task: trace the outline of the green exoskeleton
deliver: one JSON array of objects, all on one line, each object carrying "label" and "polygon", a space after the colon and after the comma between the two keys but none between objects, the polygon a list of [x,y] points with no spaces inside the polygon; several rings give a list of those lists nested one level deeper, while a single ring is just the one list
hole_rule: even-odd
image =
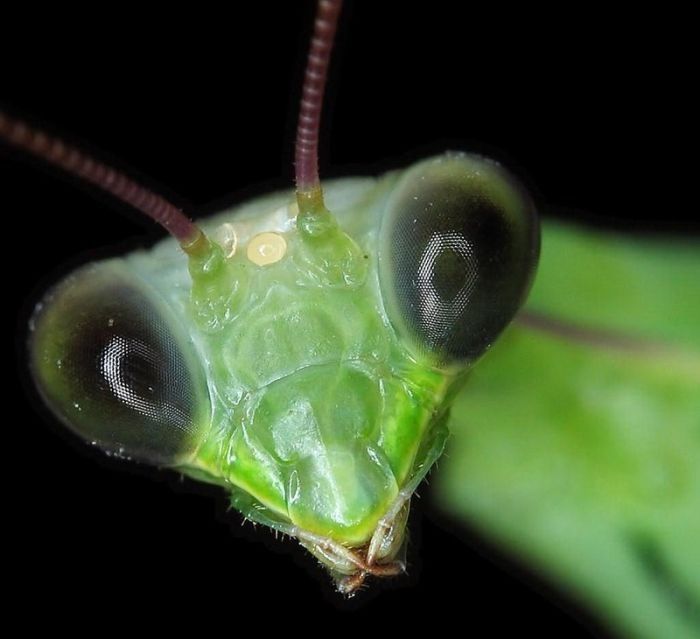
[{"label": "green exoskeleton", "polygon": [[529,290],[539,253],[539,229],[533,203],[515,178],[494,161],[452,152],[379,177],[326,182],[322,194],[316,170],[316,142],[325,75],[340,3],[321,0],[304,88],[297,142],[297,191],[268,195],[195,225],[169,204],[117,173],[56,140],[0,113],[0,137],[106,189],[156,219],[175,236],[146,251],[83,266],[46,294],[32,318],[30,352],[33,377],[48,405],[70,429],[111,454],[169,467],[229,490],[233,506],[246,517],[294,537],[328,567],[342,592],[352,593],[367,577],[401,573],[406,520],[412,494],[444,448],[450,404],[472,366],[513,318]]}]

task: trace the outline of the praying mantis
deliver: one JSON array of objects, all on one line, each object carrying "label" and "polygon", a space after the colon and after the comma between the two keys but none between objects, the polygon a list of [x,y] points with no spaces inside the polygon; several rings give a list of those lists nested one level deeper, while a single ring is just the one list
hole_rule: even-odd
[{"label": "praying mantis", "polygon": [[[452,104],[449,95],[450,97],[449,83],[445,82],[441,85],[441,89],[447,91],[447,95],[437,106],[433,105],[433,111],[428,111],[425,103],[421,103],[421,110],[423,114],[430,113],[441,118],[445,118],[447,121],[456,122],[459,115],[460,119],[460,123],[459,126],[455,126],[456,133],[446,134],[447,124],[443,124],[436,136],[437,138],[450,136],[451,137],[457,138],[463,135],[468,138],[472,138],[475,137],[471,129],[466,133],[461,133],[465,130],[464,126],[472,116],[468,115],[470,109],[476,109],[478,114],[479,105],[475,105],[474,102],[479,102],[479,100],[483,100],[481,107],[484,110],[480,112],[482,117],[481,123],[483,124],[483,114],[489,112],[489,107],[494,105],[488,103],[488,98],[482,94],[478,100],[465,100],[460,104],[460,108],[455,108],[455,107],[455,102],[459,102],[459,98],[452,95]],[[373,143],[378,145],[383,142],[379,139],[381,137],[377,130],[366,129],[367,124],[364,124],[371,120],[371,118],[364,116],[359,116],[357,110],[361,103],[366,103],[368,100],[367,94],[374,95],[378,95],[368,90],[365,84],[364,92],[357,90],[357,101],[355,104],[355,110],[347,109],[352,112],[352,118],[348,118],[345,122],[354,121],[355,117],[363,123],[363,125],[359,127],[359,129],[364,135],[366,130],[367,144]],[[558,179],[562,177],[562,174],[566,174],[564,177],[569,180],[572,179],[568,174],[573,173],[578,173],[582,175],[587,171],[585,171],[592,161],[591,156],[593,156],[598,163],[597,166],[600,166],[600,162],[605,168],[605,158],[598,157],[595,153],[599,153],[600,145],[599,145],[589,151],[590,155],[586,156],[584,151],[579,151],[580,157],[575,160],[571,160],[579,163],[571,166],[577,166],[577,169],[565,171],[559,167],[560,170],[553,173]],[[61,249],[71,253],[76,251],[67,243],[75,241],[71,238],[67,238],[60,243],[60,247],[56,246],[57,243],[54,238],[56,237],[59,232],[62,237],[70,234],[65,233],[64,226],[59,225],[57,232],[52,232],[46,229],[44,235],[47,240],[54,240],[47,242],[48,248],[42,254],[47,260],[53,246],[53,250]],[[611,168],[610,172],[608,175],[608,187],[592,184],[589,176],[583,182],[592,189],[593,194],[598,188],[598,196],[593,195],[589,195],[592,199],[598,202],[604,198],[600,196],[609,195],[609,183],[614,177],[616,180],[619,173],[618,167],[620,162],[616,162]],[[399,136],[407,138],[402,142],[403,146],[399,147],[397,155],[400,155],[413,145],[409,144],[408,136],[405,134],[408,124],[401,126],[394,130],[394,134],[398,140]],[[520,120],[518,124],[522,132],[523,125],[527,124],[528,116],[532,117],[535,110],[529,111],[515,100],[516,105],[515,110],[520,112]],[[578,206],[589,208],[605,213],[609,211],[609,207],[619,208],[614,204],[609,203],[602,209],[594,205],[592,205],[584,199],[585,200],[580,200],[581,204],[578,204],[579,200],[574,200]],[[333,141],[328,144],[333,154],[339,152],[333,150],[336,148],[335,129],[338,128],[338,120],[342,115],[342,111],[339,113],[334,115],[333,127],[332,131]],[[278,174],[281,164],[277,153],[272,162],[275,167],[271,172],[269,169],[265,175]],[[425,120],[430,120],[430,116],[425,118],[426,119],[419,122],[412,121],[409,127],[415,131],[423,127],[430,128],[425,125]],[[241,173],[252,170],[247,165],[253,163],[248,161],[241,163],[237,163],[236,172],[240,171]],[[89,219],[79,222],[76,219],[75,226],[80,226],[81,228],[89,228],[94,225],[92,222],[92,216]],[[152,170],[148,167],[143,167],[143,172],[149,174],[155,175],[159,181],[168,182],[167,180],[164,180],[158,176],[158,169]],[[505,126],[500,117],[494,117],[490,125],[495,129],[500,127],[498,126]],[[251,182],[256,182],[260,180],[260,177],[250,177],[250,175],[243,175],[241,179],[245,180],[244,186]],[[256,146],[264,146],[260,139],[261,134],[263,133],[255,132],[252,136]],[[352,163],[356,163],[359,161],[353,153],[352,146],[350,146],[350,151],[347,151],[349,159],[346,161]],[[569,202],[572,200],[567,200],[566,196],[556,195],[551,198],[555,203],[562,202]],[[348,134],[356,138],[358,136],[358,124],[355,122],[352,129],[348,129]],[[195,167],[199,165],[201,161],[199,157],[198,149],[195,147],[188,155],[198,157],[195,163]],[[342,102],[341,97],[342,88],[338,88],[338,93],[335,97],[335,103],[339,109]],[[109,238],[113,238],[113,227],[108,228],[105,224],[103,230]],[[187,108],[182,111],[174,111],[180,115],[173,119],[175,120],[179,120],[184,118],[188,110]],[[557,164],[561,154],[561,147],[555,146],[551,148],[558,150],[552,154],[557,156]],[[568,186],[564,184],[556,187],[555,192],[561,194]],[[574,185],[572,189],[569,183],[570,192],[578,193],[579,189],[584,188],[580,185]],[[376,116],[377,121],[381,121],[385,123],[389,118],[382,115],[380,110],[380,114]],[[517,159],[517,163],[527,167],[528,165],[526,160],[518,156]],[[539,138],[533,134],[534,142],[538,142],[542,145],[542,134],[538,133]],[[535,180],[540,190],[544,192],[547,191],[547,187],[543,186],[541,182],[537,181],[535,177]],[[358,15],[360,9],[356,7],[354,9],[354,16],[355,21],[359,20]],[[374,96],[371,101],[378,103],[381,103],[386,101]],[[115,148],[109,144],[99,142],[99,147],[112,148]],[[237,132],[235,147],[240,149],[240,139]],[[346,51],[343,63],[347,65],[347,61],[350,57],[350,53]],[[206,111],[200,111],[201,117],[196,119],[202,120],[206,119]],[[224,157],[216,158],[216,151],[209,156],[215,158],[217,163],[221,160],[223,160]],[[107,241],[96,242],[90,245],[90,246],[108,243],[112,240],[108,239]],[[162,165],[167,163],[167,159],[165,163],[162,155],[156,163]],[[510,95],[510,91],[504,91],[499,98],[503,99],[508,95]],[[226,147],[226,153],[230,153],[233,144],[229,144],[224,146]],[[450,106],[456,110],[452,112],[451,118],[446,117],[446,113],[450,115]],[[164,137],[168,137],[169,131],[167,126],[166,130],[162,132]],[[383,158],[386,154],[379,150],[377,157]],[[265,85],[273,84],[270,78],[266,78]],[[599,180],[604,186],[606,183],[606,178],[604,177]],[[366,144],[360,144],[356,142],[357,146],[356,149],[357,149],[363,146],[366,148]],[[544,154],[541,145],[537,155]],[[509,153],[517,155],[518,152],[509,149]],[[82,237],[79,250],[86,248],[82,243]],[[170,156],[172,152],[166,152],[165,154],[166,158]],[[385,129],[387,125],[383,124],[378,129]],[[449,74],[445,73],[442,79],[446,79]],[[405,95],[405,100],[408,101],[410,97],[409,95]],[[511,149],[516,149],[518,144],[511,146]],[[85,138],[90,139],[86,134],[80,134]],[[606,175],[604,168],[600,171],[602,171],[602,175]],[[551,133],[552,138],[556,137],[556,133]],[[289,105],[284,105],[284,110],[286,111]],[[238,168],[239,164],[244,164],[243,168]],[[376,114],[378,110],[375,108],[372,112]],[[193,108],[192,103],[188,103],[190,108]],[[123,111],[120,111],[120,117],[123,116]],[[417,16],[415,19],[416,23],[419,22]],[[430,103],[434,102],[434,98],[431,98]],[[361,74],[361,76],[366,78],[366,74]],[[504,145],[507,149],[510,145],[506,144]],[[440,56],[440,60],[443,60],[444,56]],[[338,85],[342,86],[342,81],[340,81]],[[266,153],[266,155],[275,155],[271,153]],[[47,112],[46,118],[48,119],[49,114]],[[178,186],[176,190],[180,191],[181,190]],[[350,93],[355,89],[349,89]],[[217,132],[220,127],[216,126]],[[476,118],[478,121],[479,117],[477,114]],[[115,151],[115,153],[121,153],[120,151]],[[198,134],[201,135],[201,128]],[[423,143],[425,140],[425,134],[424,134]],[[344,164],[345,160],[339,163]],[[274,36],[269,37],[274,40]],[[247,155],[244,151],[243,156]],[[616,202],[613,198],[612,203]],[[635,215],[639,215],[638,214],[635,210]],[[193,102],[198,102],[198,100],[194,100]],[[348,43],[348,48],[351,48]],[[260,160],[263,161],[270,161],[268,160]],[[617,168],[617,173],[614,172]],[[225,189],[228,190],[228,185]],[[488,93],[486,90],[484,93]],[[343,140],[341,139],[341,145]]]}]

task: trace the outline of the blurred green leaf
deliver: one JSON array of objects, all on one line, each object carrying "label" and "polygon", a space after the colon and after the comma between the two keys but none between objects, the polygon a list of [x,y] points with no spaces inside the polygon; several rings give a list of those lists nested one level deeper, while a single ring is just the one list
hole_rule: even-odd
[{"label": "blurred green leaf", "polygon": [[619,632],[635,637],[700,637],[700,243],[636,239],[550,224],[544,229],[542,262],[525,317],[514,324],[477,366],[452,410],[451,427],[453,433],[445,460],[434,475],[439,507],[502,545],[584,603]]}]

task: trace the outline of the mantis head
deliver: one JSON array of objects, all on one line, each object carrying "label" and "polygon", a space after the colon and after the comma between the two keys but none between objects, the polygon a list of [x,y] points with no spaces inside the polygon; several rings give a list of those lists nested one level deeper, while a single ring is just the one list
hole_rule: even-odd
[{"label": "mantis head", "polygon": [[5,117],[0,118],[0,135],[10,142],[80,174],[144,210],[171,231],[174,238],[144,252],[87,265],[60,282],[38,305],[31,325],[31,367],[37,387],[55,414],[75,433],[110,453],[177,469],[196,478],[226,487],[235,507],[247,517],[295,537],[329,568],[342,592],[353,593],[367,576],[400,573],[410,497],[444,447],[450,401],[471,368],[512,319],[527,294],[539,256],[539,228],[533,203],[518,181],[497,163],[469,154],[445,154],[375,179],[329,182],[323,194],[317,174],[316,143],[325,75],[340,2],[321,1],[307,70],[297,143],[297,192],[266,197],[197,226],[146,191],[137,197],[127,180],[119,189],[113,186],[124,177],[101,165],[67,161],[72,149]]}]

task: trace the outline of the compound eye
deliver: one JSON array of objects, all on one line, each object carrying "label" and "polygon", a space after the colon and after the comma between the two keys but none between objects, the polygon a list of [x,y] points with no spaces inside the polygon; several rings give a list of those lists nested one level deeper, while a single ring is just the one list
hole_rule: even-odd
[{"label": "compound eye", "polygon": [[422,354],[428,353],[440,363],[475,360],[488,348],[511,320],[523,302],[532,281],[539,255],[539,225],[532,201],[517,180],[496,163],[477,156],[449,155],[420,163],[406,172],[389,198],[380,233],[379,251],[381,288],[389,316],[396,329]]},{"label": "compound eye", "polygon": [[155,292],[133,282],[116,261],[83,268],[67,278],[45,297],[34,316],[30,345],[33,377],[38,388],[55,414],[74,432],[109,452],[162,465],[178,464],[193,453],[210,411],[205,379],[192,344],[171,310]]}]

